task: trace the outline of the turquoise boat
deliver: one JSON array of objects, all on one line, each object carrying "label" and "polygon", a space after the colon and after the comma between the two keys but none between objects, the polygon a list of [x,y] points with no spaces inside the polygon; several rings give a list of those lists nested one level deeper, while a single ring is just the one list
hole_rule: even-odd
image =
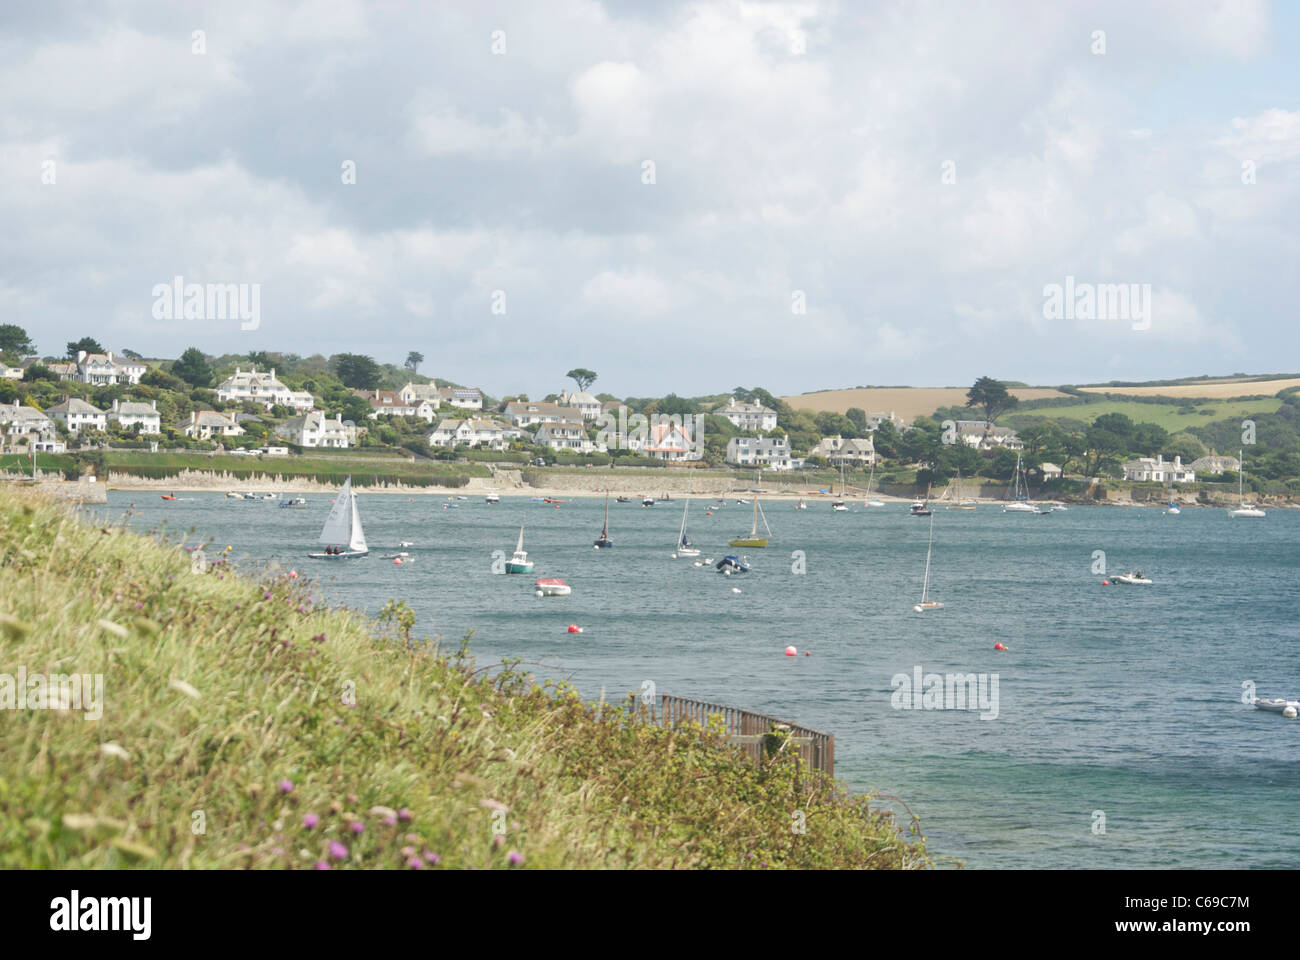
[{"label": "turquoise boat", "polygon": [[515,551],[511,559],[506,565],[506,574],[529,574],[533,572],[534,564],[527,559],[527,554],[523,549],[523,540],[524,528],[522,524]]}]

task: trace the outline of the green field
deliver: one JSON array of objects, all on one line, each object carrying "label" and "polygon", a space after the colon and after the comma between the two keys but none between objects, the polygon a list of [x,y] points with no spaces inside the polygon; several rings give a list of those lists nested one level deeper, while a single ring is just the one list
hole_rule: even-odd
[{"label": "green field", "polygon": [[1229,400],[1198,403],[1192,409],[1196,412],[1185,412],[1188,408],[1170,404],[1107,400],[1041,408],[1034,410],[1004,414],[996,420],[1000,425],[1019,428],[1044,419],[1075,420],[1090,424],[1099,416],[1114,413],[1124,414],[1135,422],[1155,423],[1173,434],[1191,427],[1201,427],[1217,421],[1242,419],[1255,415],[1276,412],[1283,402],[1280,398],[1271,397],[1255,400]]}]

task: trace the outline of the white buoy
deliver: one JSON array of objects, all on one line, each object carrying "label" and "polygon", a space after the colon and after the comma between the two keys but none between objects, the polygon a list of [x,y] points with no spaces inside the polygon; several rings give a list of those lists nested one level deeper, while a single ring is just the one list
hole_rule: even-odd
[{"label": "white buoy", "polygon": [[1292,719],[1296,719],[1298,715],[1297,708],[1294,706],[1287,705],[1282,712],[1282,714],[1285,718]]},{"label": "white buoy", "polygon": [[732,589],[732,593],[735,594],[739,594],[742,592],[740,588],[733,587]]},{"label": "white buoy", "polygon": [[916,613],[922,613],[923,609],[921,605],[917,603],[913,608]]},{"label": "white buoy", "polygon": [[671,555],[670,553],[670,558],[675,559],[679,558],[678,557],[677,553],[672,553]]}]

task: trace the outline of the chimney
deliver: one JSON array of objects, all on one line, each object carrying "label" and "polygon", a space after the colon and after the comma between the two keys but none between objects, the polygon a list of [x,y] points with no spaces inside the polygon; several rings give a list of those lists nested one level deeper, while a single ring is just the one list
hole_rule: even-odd
[{"label": "chimney", "polygon": [[151,406],[155,411],[156,409],[156,399],[152,399],[154,400],[151,400]]},{"label": "chimney", "polygon": [[112,408],[113,412],[119,412],[119,399],[114,398]]},{"label": "chimney", "polygon": [[275,379],[276,374],[275,369],[273,366],[270,370],[270,374],[269,375],[271,379]]},{"label": "chimney", "polygon": [[106,354],[106,359],[112,364],[114,355],[112,351],[108,351]]}]

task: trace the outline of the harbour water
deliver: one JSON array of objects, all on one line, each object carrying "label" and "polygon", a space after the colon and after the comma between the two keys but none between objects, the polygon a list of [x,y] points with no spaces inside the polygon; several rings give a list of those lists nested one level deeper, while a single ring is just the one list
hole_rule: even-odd
[{"label": "harbour water", "polygon": [[[456,641],[469,628],[480,665],[511,656],[537,662],[537,677],[570,678],[586,698],[621,698],[652,680],[657,690],[773,714],[836,735],[836,774],[853,788],[897,795],[919,816],[932,853],[978,868],[1291,867],[1300,861],[1300,826],[1292,812],[1300,788],[1299,723],[1243,704],[1244,682],[1262,696],[1300,697],[1296,616],[1300,603],[1300,512],[1274,510],[1263,520],[1231,520],[1224,510],[1079,507],[1047,516],[1004,514],[998,506],[935,513],[930,595],[946,607],[917,615],[930,521],[908,516],[906,504],[834,513],[828,503],[764,505],[773,533],[767,550],[747,550],[752,572],[731,577],[671,556],[684,502],[611,504],[612,550],[593,550],[605,507],[599,499],[574,499],[556,507],[516,496],[485,502],[359,494],[371,556],[354,562],[306,560],[330,506],[329,496],[312,495],[305,510],[194,492],[173,503],[139,490],[110,493],[107,513],[145,531],[163,529],[212,545],[252,572],[272,563],[319,581],[321,599],[375,613],[390,597],[404,601],[417,615],[416,634]],[[997,675],[996,718],[975,709],[901,709],[892,678],[922,673]],[[751,507],[696,499],[692,502],[687,535],[714,560],[734,551],[725,541],[750,531]],[[495,575],[493,561],[509,557],[522,522],[532,576]],[[1152,587],[1101,586],[1099,550],[1111,575],[1138,567],[1154,580]],[[568,598],[537,598],[531,582],[559,576],[574,587]],[[415,561],[398,566],[380,556],[406,549]]]}]

